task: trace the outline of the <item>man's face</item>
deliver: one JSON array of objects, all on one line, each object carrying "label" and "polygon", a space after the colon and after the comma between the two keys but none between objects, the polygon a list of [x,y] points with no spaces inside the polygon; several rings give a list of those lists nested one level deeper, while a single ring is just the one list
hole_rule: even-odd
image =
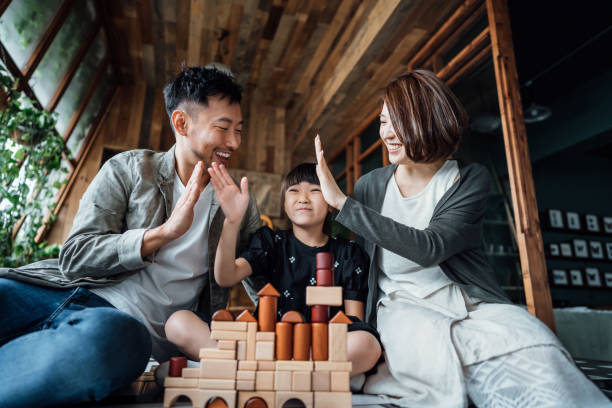
[{"label": "man's face", "polygon": [[211,166],[213,161],[227,166],[233,153],[239,146],[241,142],[242,119],[240,105],[239,103],[229,104],[229,98],[221,98],[217,96],[210,96],[208,100],[208,106],[193,103],[186,109],[189,115],[189,123],[185,140],[187,149],[191,151],[197,160],[201,160],[206,168]]}]

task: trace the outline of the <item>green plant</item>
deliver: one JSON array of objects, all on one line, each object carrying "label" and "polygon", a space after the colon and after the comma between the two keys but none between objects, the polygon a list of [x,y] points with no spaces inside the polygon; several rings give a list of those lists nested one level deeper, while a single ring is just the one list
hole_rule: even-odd
[{"label": "green plant", "polygon": [[[64,182],[56,181],[51,183],[52,176],[62,171],[62,154],[65,150],[63,138],[55,131],[56,118],[54,114],[37,108],[34,102],[21,91],[16,90],[13,79],[4,67],[0,66],[0,231],[0,266],[17,266],[57,255],[60,248],[56,245],[49,245],[45,242],[35,242],[40,228],[53,222],[55,218],[53,211],[55,204],[47,204]],[[17,237],[13,234],[14,228],[21,220],[25,216]]]}]

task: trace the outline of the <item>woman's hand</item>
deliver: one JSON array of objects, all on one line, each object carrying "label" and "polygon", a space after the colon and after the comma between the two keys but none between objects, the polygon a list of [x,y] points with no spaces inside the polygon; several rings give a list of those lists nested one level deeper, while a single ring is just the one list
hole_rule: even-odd
[{"label": "woman's hand", "polygon": [[316,171],[318,176],[322,193],[325,200],[330,206],[339,210],[342,208],[347,198],[338,186],[328,166],[324,157],[324,153],[321,147],[321,142],[318,134],[315,138],[315,146],[317,161]]},{"label": "woman's hand", "polygon": [[232,224],[239,224],[247,210],[249,202],[248,181],[246,177],[241,178],[240,188],[238,188],[224,166],[213,162],[212,167],[208,169],[210,176],[210,180],[213,186],[216,196],[228,222]]}]

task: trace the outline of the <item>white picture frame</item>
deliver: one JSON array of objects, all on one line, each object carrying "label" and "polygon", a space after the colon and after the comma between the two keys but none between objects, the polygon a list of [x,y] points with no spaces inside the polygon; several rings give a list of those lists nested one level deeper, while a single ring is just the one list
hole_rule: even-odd
[{"label": "white picture frame", "polygon": [[585,259],[589,257],[589,247],[587,241],[583,239],[574,239],[573,242],[574,256],[577,258],[581,258]]},{"label": "white picture frame", "polygon": [[561,210],[551,209],[549,210],[548,211],[548,216],[550,227],[556,229],[564,229],[565,227],[564,223],[563,214]]},{"label": "white picture frame", "polygon": [[607,258],[608,260],[612,260],[612,242],[608,242],[605,244],[606,248]]},{"label": "white picture frame", "polygon": [[603,217],[603,223],[604,231],[609,234],[612,234],[612,217]]},{"label": "white picture frame", "polygon": [[555,257],[561,256],[560,255],[559,243],[550,243],[549,246],[549,252],[550,256]]},{"label": "white picture frame", "polygon": [[593,287],[602,287],[601,277],[599,271],[599,269],[594,267],[586,267],[585,270],[587,285]]},{"label": "white picture frame", "polygon": [[609,288],[612,288],[612,272],[605,272],[604,275],[605,286]]},{"label": "white picture frame", "polygon": [[585,217],[586,230],[590,232],[600,232],[600,228],[598,216],[596,215],[590,214],[586,214]]},{"label": "white picture frame", "polygon": [[589,241],[589,246],[591,257],[591,258],[596,259],[605,259],[602,242],[598,241]]},{"label": "white picture frame", "polygon": [[567,224],[567,228],[570,230],[579,231],[581,228],[580,215],[576,212],[567,212],[566,215]]},{"label": "white picture frame", "polygon": [[572,244],[568,242],[564,242],[559,244],[560,248],[561,256],[567,258],[572,258],[573,256]]},{"label": "white picture frame", "polygon": [[569,283],[568,278],[567,271],[562,269],[553,269],[552,271],[553,283],[557,286],[567,286]]},{"label": "white picture frame", "polygon": [[582,271],[579,269],[572,269],[569,271],[570,277],[570,279],[572,286],[584,286],[584,281]]}]

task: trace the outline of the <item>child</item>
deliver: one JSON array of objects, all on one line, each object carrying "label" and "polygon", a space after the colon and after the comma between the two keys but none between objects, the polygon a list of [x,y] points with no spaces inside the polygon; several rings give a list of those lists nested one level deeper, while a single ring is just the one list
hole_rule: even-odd
[{"label": "child", "polygon": [[[381,349],[375,329],[362,321],[364,317],[364,304],[367,294],[368,257],[358,245],[340,238],[331,238],[322,231],[330,208],[322,197],[314,163],[302,163],[287,174],[282,183],[282,197],[285,211],[292,224],[292,229],[285,231],[274,231],[267,227],[262,227],[252,235],[250,246],[238,259],[235,255],[237,233],[248,203],[248,186],[246,178],[241,179],[241,189],[236,185],[224,167],[214,163],[209,170],[215,193],[226,217],[216,254],[214,269],[215,279],[220,286],[229,287],[248,277],[260,283],[271,283],[281,294],[278,303],[278,318],[288,311],[295,310],[303,314],[306,321],[310,321],[310,309],[305,302],[306,286],[316,284],[315,255],[319,252],[331,252],[334,256],[334,284],[343,287],[344,311],[356,323],[350,324],[347,340],[347,355],[352,364],[352,375],[363,373],[371,369],[380,357]],[[203,339],[194,334],[202,331],[206,323],[190,312],[180,310],[180,314],[191,313],[190,319],[183,319],[184,324],[196,325],[188,330],[178,327],[183,335],[178,336],[173,333],[179,325],[171,324],[172,315],[166,326],[167,337],[183,351],[191,350],[196,360],[199,348],[210,344],[210,339]],[[332,308],[330,318],[339,310]]]}]

